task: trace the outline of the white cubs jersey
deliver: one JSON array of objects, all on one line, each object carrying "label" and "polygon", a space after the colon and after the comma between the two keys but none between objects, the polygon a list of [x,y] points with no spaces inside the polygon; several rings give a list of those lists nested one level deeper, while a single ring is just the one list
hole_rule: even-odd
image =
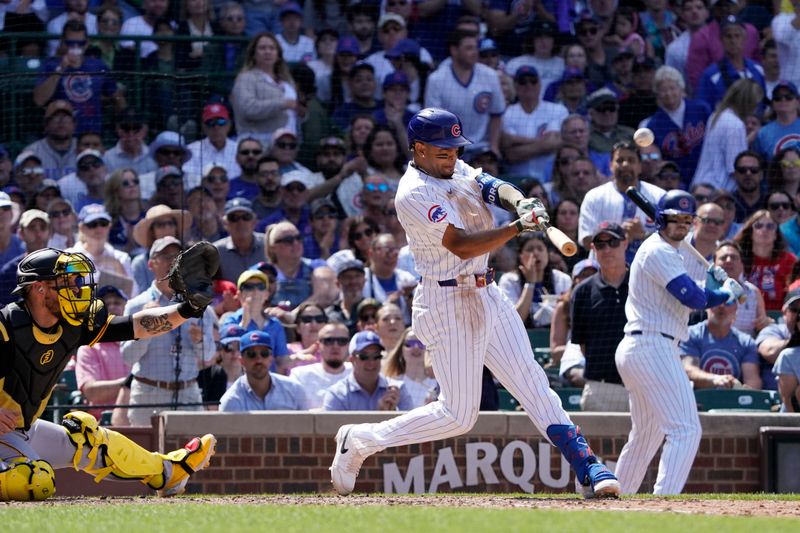
[{"label": "white cubs jersey", "polygon": [[488,66],[479,63],[475,65],[471,78],[467,84],[463,85],[454,74],[451,66],[442,66],[432,73],[428,79],[425,91],[425,107],[433,107],[445,109],[460,117],[463,127],[463,135],[475,144],[484,144],[488,142],[489,117],[502,114],[505,108],[505,99],[500,84],[497,72]]},{"label": "white cubs jersey", "polygon": [[[647,232],[655,232],[655,223],[622,192],[618,190],[614,181],[611,181],[588,191],[581,206],[579,218],[579,242],[583,242],[584,238],[591,237],[600,223],[607,221],[621,224],[624,220],[636,217],[641,219]],[[665,192],[659,187],[643,181],[639,183],[639,190],[654,206]]]},{"label": "white cubs jersey", "polygon": [[[548,132],[559,132],[561,124],[569,114],[568,109],[559,103],[541,101],[531,113],[527,113],[519,103],[509,106],[502,118],[502,132],[534,139]],[[541,181],[546,174],[548,165],[552,166],[554,155],[549,153],[540,155],[518,163],[506,165],[506,174],[513,176],[528,176],[535,177]]]},{"label": "white cubs jersey", "polygon": [[410,164],[400,181],[395,200],[398,218],[405,231],[417,271],[422,277],[437,280],[453,279],[461,275],[486,273],[489,253],[464,261],[441,245],[444,232],[450,224],[469,233],[488,230],[494,227],[492,214],[483,199],[479,185],[475,178],[480,172],[458,159],[452,179],[441,179],[430,176]]},{"label": "white cubs jersey", "polygon": [[625,307],[626,316],[628,321],[625,327],[625,332],[638,331],[667,334],[679,340],[686,340],[688,336],[687,326],[691,309],[685,306],[666,289],[668,283],[679,276],[686,273],[683,256],[656,232],[646,239],[639,248],[631,265],[629,283],[629,292]]}]

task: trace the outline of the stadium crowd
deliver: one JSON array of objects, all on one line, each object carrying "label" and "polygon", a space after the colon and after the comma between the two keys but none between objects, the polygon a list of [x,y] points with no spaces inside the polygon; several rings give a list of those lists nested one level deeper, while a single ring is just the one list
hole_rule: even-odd
[{"label": "stadium crowd", "polygon": [[[73,364],[82,397],[90,404],[146,405],[114,412],[114,424],[148,424],[155,405],[228,411],[270,409],[405,410],[434,400],[439,392],[424,346],[410,329],[412,298],[419,280],[392,198],[409,159],[406,123],[421,107],[443,107],[459,115],[471,144],[463,156],[468,163],[511,181],[549,206],[552,224],[580,244],[578,255],[564,258],[541,233],[528,233],[492,254],[489,265],[500,274],[499,284],[529,329],[550,328],[549,361],[555,380],[584,388],[584,409],[624,409],[627,402],[612,356],[623,331],[628,263],[655,225],[621,193],[633,185],[655,202],[668,189],[688,189],[698,203],[691,241],[706,257],[746,284],[747,301],[696,316],[682,348],[686,370],[695,387],[778,389],[785,411],[800,411],[800,263],[800,99],[800,0],[435,0],[175,1],[11,0],[0,3],[0,64],[4,64],[3,96],[12,91],[27,122],[0,146],[0,305],[11,302],[18,262],[29,252],[48,246],[84,252],[98,267],[98,294],[114,314],[168,303],[173,293],[164,278],[178,252],[199,239],[213,242],[222,256],[214,304],[203,317],[159,338],[81,347]],[[642,149],[630,142],[635,128],[650,127],[656,142]],[[498,397],[487,370],[481,408],[497,409]],[[32,81],[24,93],[7,78],[23,74]],[[699,261],[690,271],[698,281],[706,278]],[[495,211],[497,224],[507,223],[511,214]]]}]

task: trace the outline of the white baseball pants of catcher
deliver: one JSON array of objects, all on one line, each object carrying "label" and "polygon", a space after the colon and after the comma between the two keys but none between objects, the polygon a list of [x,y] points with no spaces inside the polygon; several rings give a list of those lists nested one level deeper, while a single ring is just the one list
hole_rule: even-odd
[{"label": "white baseball pants of catcher", "polygon": [[547,376],[535,360],[527,332],[522,321],[511,303],[494,282],[485,288],[467,287],[441,287],[434,281],[425,279],[418,289],[413,302],[413,330],[430,353],[436,378],[441,388],[438,400],[381,423],[357,425],[356,447],[363,455],[370,455],[386,448],[448,438],[463,434],[475,425],[479,412],[482,374],[484,363],[519,402],[542,435],[551,424],[572,424],[562,407],[558,395],[550,389]]},{"label": "white baseball pants of catcher", "polygon": [[681,363],[677,341],[666,338],[660,334],[646,332],[641,335],[626,335],[618,346],[615,359],[619,373],[630,394],[630,406],[632,426],[627,442],[620,455],[615,471],[621,485],[622,492],[628,494],[637,492],[646,474],[650,462],[663,442],[657,477],[653,492],[657,495],[680,494],[687,480],[701,439],[702,432],[692,386]]}]

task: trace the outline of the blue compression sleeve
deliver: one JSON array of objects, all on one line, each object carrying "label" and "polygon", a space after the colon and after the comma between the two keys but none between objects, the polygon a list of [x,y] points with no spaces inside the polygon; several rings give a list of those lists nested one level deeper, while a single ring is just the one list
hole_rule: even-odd
[{"label": "blue compression sleeve", "polygon": [[666,287],[669,292],[684,305],[693,309],[703,309],[715,306],[725,302],[730,297],[725,293],[718,290],[701,289],[687,274],[682,274],[669,282]]},{"label": "blue compression sleeve", "polygon": [[477,176],[475,178],[481,189],[481,193],[483,198],[486,203],[493,204],[501,208],[505,208],[501,201],[500,196],[498,192],[501,185],[508,185],[518,190],[520,190],[512,184],[484,172]]}]

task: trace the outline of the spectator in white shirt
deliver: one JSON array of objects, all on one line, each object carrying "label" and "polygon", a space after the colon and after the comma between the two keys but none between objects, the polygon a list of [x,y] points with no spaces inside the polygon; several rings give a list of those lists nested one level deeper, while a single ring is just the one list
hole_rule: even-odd
[{"label": "spectator in white shirt", "polygon": [[791,0],[794,13],[781,13],[774,17],[771,24],[772,34],[778,46],[778,55],[781,68],[781,78],[791,81],[796,85],[800,84],[800,0]]},{"label": "spectator in white shirt", "polygon": [[332,385],[347,377],[352,371],[352,363],[346,362],[350,337],[348,329],[342,322],[331,322],[322,327],[319,332],[319,352],[323,361],[294,368],[291,372],[291,378],[301,385],[305,393],[305,404],[308,409],[318,409],[322,407],[322,403],[326,390]]},{"label": "spectator in white shirt", "polygon": [[[120,33],[121,35],[142,36],[148,36],[153,34],[154,30],[154,24],[158,19],[166,16],[169,6],[169,0],[142,0],[143,15],[136,17],[132,17],[124,22]],[[151,53],[157,50],[157,44],[151,41],[140,41],[140,57],[146,57]],[[137,44],[133,41],[121,41],[120,46],[124,48],[134,48]]]},{"label": "spectator in white shirt", "polygon": [[183,169],[188,178],[187,188],[191,188],[199,184],[201,176],[205,176],[204,170],[211,163],[222,165],[228,176],[239,176],[242,172],[237,160],[237,143],[229,137],[232,124],[230,113],[226,105],[219,103],[209,103],[202,108],[202,130],[206,137],[188,144],[187,148],[192,155],[190,159],[184,164]]}]

